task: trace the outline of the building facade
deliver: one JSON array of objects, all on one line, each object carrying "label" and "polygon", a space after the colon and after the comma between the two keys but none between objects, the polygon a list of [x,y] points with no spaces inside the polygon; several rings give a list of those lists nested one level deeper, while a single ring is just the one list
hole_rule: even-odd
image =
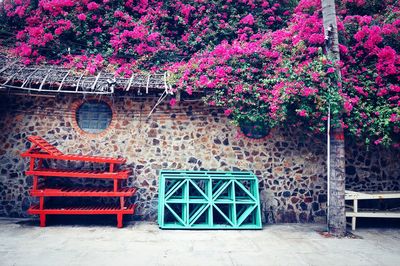
[{"label": "building facade", "polygon": [[[28,194],[33,178],[23,175],[29,163],[18,155],[30,146],[26,138],[30,135],[40,135],[65,153],[78,153],[91,155],[118,156],[127,158],[126,167],[134,171],[125,185],[137,187],[139,191],[132,200],[138,204],[134,219],[156,221],[158,190],[158,174],[161,169],[206,170],[246,170],[253,171],[259,179],[263,222],[269,223],[284,222],[324,222],[326,218],[327,197],[326,186],[326,142],[324,137],[308,136],[299,131],[286,129],[275,130],[263,139],[256,140],[241,136],[239,128],[230,123],[229,119],[219,110],[205,106],[200,100],[182,101],[171,107],[166,101],[160,104],[150,116],[151,110],[155,106],[157,99],[149,97],[108,96],[98,97],[66,96],[58,95],[50,97],[22,95],[1,95],[0,100],[0,216],[21,217],[27,216],[26,211],[34,199]],[[359,191],[372,190],[400,190],[400,152],[377,147],[366,147],[355,143],[351,140],[346,140],[346,188]],[[83,186],[108,186],[108,182],[91,180],[79,181],[71,181]],[[99,103],[110,108],[110,113],[100,111],[91,106],[82,107],[86,102]],[[60,166],[68,168],[89,168],[93,166],[68,162]],[[65,182],[61,179],[51,179],[50,182]],[[61,162],[48,162],[53,165]]]}]

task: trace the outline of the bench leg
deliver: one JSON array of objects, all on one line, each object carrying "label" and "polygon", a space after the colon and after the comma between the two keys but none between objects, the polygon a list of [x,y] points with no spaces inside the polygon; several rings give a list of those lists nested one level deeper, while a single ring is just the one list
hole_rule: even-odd
[{"label": "bench leg", "polygon": [[124,209],[125,205],[125,201],[124,197],[120,197],[120,208],[123,209]]},{"label": "bench leg", "polygon": [[352,217],[352,231],[355,231],[356,229],[356,217]]},{"label": "bench leg", "polygon": [[40,210],[43,210],[44,206],[44,197],[42,196],[41,198],[40,196],[39,203]]},{"label": "bench leg", "polygon": [[119,189],[119,180],[118,179],[114,179],[114,192],[117,192]]},{"label": "bench leg", "polygon": [[38,176],[34,175],[36,176],[33,176],[33,190],[36,191],[37,190],[38,182]]},{"label": "bench leg", "polygon": [[118,228],[122,228],[123,226],[123,217],[122,213],[118,213],[120,214],[117,214],[117,226]]},{"label": "bench leg", "polygon": [[40,214],[40,227],[45,227],[46,225],[46,215],[44,214]]},{"label": "bench leg", "polygon": [[[353,211],[357,216],[358,208],[358,200],[355,199],[353,202]],[[356,217],[354,217],[356,216],[352,217],[352,231],[355,231],[356,229]]]}]

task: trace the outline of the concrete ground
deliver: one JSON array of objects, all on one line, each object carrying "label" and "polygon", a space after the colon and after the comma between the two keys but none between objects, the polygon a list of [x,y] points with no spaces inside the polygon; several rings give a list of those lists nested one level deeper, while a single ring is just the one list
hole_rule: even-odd
[{"label": "concrete ground", "polygon": [[126,225],[124,229],[118,229],[108,224],[85,225],[59,224],[54,223],[45,228],[38,227],[36,222],[32,222],[28,220],[0,218],[0,265],[153,265],[300,265],[400,265],[400,229],[361,229],[355,232],[361,238],[332,239],[323,236],[317,232],[324,230],[324,226],[313,224],[285,224],[265,226],[263,230],[253,231],[189,231],[159,230],[156,224],[137,222]]}]

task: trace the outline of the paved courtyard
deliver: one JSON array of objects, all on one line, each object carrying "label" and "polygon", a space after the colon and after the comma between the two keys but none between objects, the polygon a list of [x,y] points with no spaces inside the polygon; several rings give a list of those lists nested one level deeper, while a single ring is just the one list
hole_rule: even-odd
[{"label": "paved courtyard", "polygon": [[263,230],[253,231],[185,231],[159,230],[156,224],[140,222],[132,222],[122,229],[118,229],[110,224],[83,225],[63,224],[52,224],[45,228],[39,228],[36,224],[28,220],[0,218],[0,265],[141,265],[298,265],[400,265],[400,229],[359,229],[356,234],[359,238],[332,239],[322,236],[318,231],[324,230],[324,226],[313,224],[286,224],[265,226]]}]

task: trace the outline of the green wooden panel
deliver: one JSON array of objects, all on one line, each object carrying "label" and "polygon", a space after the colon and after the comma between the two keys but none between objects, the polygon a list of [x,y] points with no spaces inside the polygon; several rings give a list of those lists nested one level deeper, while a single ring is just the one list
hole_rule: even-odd
[{"label": "green wooden panel", "polygon": [[159,192],[158,221],[160,228],[167,229],[262,229],[260,207],[260,201],[257,177],[251,172],[194,171],[180,171],[162,170],[160,173]]}]

